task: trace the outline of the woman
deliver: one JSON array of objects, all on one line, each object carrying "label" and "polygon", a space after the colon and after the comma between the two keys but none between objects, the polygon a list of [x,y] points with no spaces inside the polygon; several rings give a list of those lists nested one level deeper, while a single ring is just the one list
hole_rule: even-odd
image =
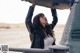
[{"label": "woman", "polygon": [[49,46],[55,45],[55,40],[54,35],[52,30],[53,30],[58,20],[57,18],[56,9],[51,9],[52,14],[53,18],[52,24],[48,24],[48,22],[44,14],[42,13],[40,13],[34,17],[33,22],[34,23],[31,22],[34,10],[35,6],[36,5],[31,5],[33,6],[30,6],[28,14],[26,18],[26,22],[25,20],[26,26],[30,34],[30,38],[32,43],[31,46],[31,48],[38,48],[45,49],[49,48]]}]

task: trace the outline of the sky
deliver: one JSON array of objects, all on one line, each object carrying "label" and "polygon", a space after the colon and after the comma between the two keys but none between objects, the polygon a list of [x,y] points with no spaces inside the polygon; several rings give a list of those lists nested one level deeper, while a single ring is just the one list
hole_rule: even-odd
[{"label": "sky", "polygon": [[[0,0],[0,23],[24,23],[25,21],[25,19],[27,15],[29,8],[31,5],[31,3],[19,0]],[[39,6],[36,6],[34,11],[33,18],[36,14],[40,13],[44,13],[47,18],[49,23],[53,22],[52,21],[52,18],[50,8],[43,7]],[[58,24],[66,24],[70,11],[69,9],[61,10],[57,9],[58,19]]]}]

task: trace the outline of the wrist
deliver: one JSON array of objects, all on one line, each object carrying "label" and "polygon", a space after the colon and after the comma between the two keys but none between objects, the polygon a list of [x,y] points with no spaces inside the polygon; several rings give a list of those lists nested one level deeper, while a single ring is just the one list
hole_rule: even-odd
[{"label": "wrist", "polygon": [[33,5],[32,3],[32,7],[35,7],[34,3]]}]

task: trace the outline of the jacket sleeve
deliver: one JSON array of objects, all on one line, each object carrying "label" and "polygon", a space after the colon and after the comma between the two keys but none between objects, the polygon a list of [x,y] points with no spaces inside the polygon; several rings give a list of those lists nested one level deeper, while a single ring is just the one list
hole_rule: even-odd
[{"label": "jacket sleeve", "polygon": [[51,29],[55,29],[54,28],[58,21],[56,9],[51,9],[51,11],[53,19],[52,23],[51,24],[50,23]]},{"label": "jacket sleeve", "polygon": [[29,9],[25,22],[27,28],[30,33],[32,33],[34,29],[32,22],[31,22],[34,10],[34,7],[30,6]]}]

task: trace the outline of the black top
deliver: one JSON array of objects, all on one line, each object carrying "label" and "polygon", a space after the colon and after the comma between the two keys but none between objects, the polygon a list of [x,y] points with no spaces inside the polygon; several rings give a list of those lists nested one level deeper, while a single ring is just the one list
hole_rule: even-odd
[{"label": "black top", "polygon": [[[26,26],[30,34],[30,38],[32,43],[31,46],[31,48],[40,48],[44,49],[44,35],[45,35],[41,30],[37,29],[34,28],[32,22],[31,22],[34,10],[34,7],[30,6],[26,19],[25,24],[26,22]],[[52,14],[53,18],[52,24],[50,24],[52,30],[53,30],[58,20],[57,16],[56,9],[51,9]],[[55,43],[54,41],[52,45],[55,45]]]}]

